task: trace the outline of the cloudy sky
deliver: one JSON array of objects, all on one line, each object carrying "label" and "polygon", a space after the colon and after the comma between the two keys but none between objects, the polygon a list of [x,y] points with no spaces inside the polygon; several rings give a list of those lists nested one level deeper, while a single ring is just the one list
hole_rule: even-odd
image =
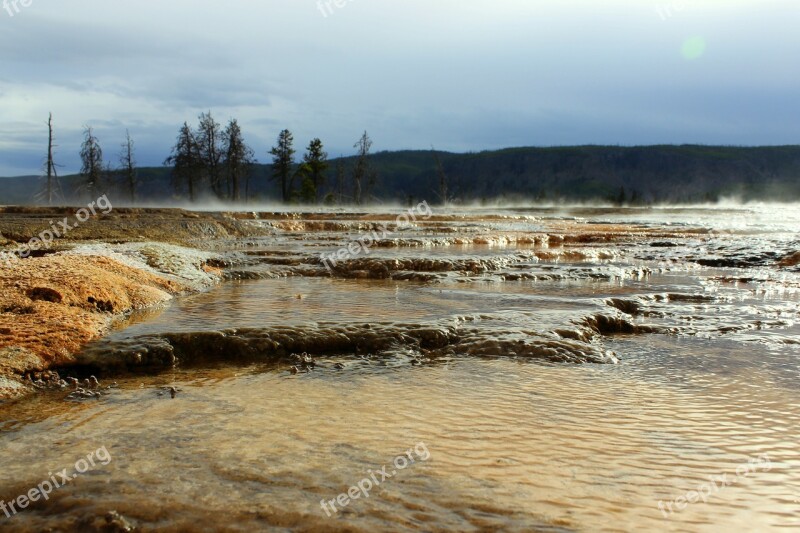
[{"label": "cloudy sky", "polygon": [[751,145],[800,143],[800,5],[794,0],[335,0],[272,0],[17,0],[8,0],[0,13],[0,175],[38,174],[46,147],[46,117],[53,112],[58,144],[57,159],[65,172],[77,170],[82,128],[92,125],[109,159],[115,159],[127,128],[135,139],[140,165],[161,165],[183,121],[194,124],[199,113],[210,109],[219,122],[238,117],[248,141],[263,162],[282,127],[292,130],[300,149],[318,135],[332,156],[353,153],[352,144],[368,129],[377,150],[413,148],[465,151],[527,145],[693,143]]}]

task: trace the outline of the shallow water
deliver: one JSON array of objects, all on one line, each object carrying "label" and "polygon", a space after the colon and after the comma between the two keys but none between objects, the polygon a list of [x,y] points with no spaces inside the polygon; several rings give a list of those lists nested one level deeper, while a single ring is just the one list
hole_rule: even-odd
[{"label": "shallow water", "polygon": [[[777,261],[799,247],[797,210],[692,208],[684,210],[599,209],[438,212],[327,273],[317,254],[333,251],[377,219],[391,222],[397,213],[338,214],[336,229],[279,228],[273,240],[214,244],[220,250],[238,250],[233,282],[133,318],[85,353],[83,362],[107,384],[120,383],[97,400],[70,403],[58,392],[0,406],[1,501],[8,502],[103,446],[112,458],[8,519],[0,513],[0,528],[17,531],[110,530],[105,517],[112,509],[145,530],[409,530],[610,531],[651,530],[698,531],[791,529],[800,526],[800,279],[796,267],[778,268]],[[138,371],[131,356],[149,350],[168,350],[178,363],[155,374],[115,375],[99,362],[116,358]],[[394,475],[332,514],[330,501],[385,466]],[[307,351],[317,365],[308,373],[292,353]],[[400,470],[393,461],[408,452],[414,463]],[[272,224],[277,217],[260,216],[255,223]],[[161,387],[178,387],[175,399]]]}]

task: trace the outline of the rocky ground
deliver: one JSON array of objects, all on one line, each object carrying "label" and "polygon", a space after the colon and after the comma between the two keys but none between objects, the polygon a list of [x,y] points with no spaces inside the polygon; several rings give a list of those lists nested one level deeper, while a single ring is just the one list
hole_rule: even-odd
[{"label": "rocky ground", "polygon": [[[116,321],[133,311],[164,304],[177,296],[201,291],[226,278],[246,277],[248,265],[276,263],[280,275],[325,275],[345,278],[362,277],[427,280],[443,273],[459,271],[466,275],[499,269],[495,259],[437,260],[424,256],[409,262],[396,259],[355,257],[339,263],[328,272],[321,264],[316,248],[288,257],[282,251],[272,256],[258,252],[228,253],[230,243],[260,247],[271,237],[290,238],[298,243],[321,237],[325,243],[351,242],[343,238],[385,227],[396,231],[391,222],[397,216],[386,213],[346,213],[194,212],[178,209],[144,209],[120,208],[96,213],[80,224],[76,219],[77,208],[0,207],[0,399],[22,395],[34,389],[38,379],[47,379],[49,369],[75,364],[77,353],[91,341],[103,336]],[[437,214],[418,221],[422,234],[440,235],[422,239],[395,231],[373,244],[377,247],[482,245],[487,246],[529,246],[530,261],[550,262],[612,259],[621,245],[650,243],[649,251],[668,250],[682,242],[706,241],[716,237],[704,229],[662,229],[633,225],[589,224],[576,220],[539,220],[537,233],[511,230],[509,223],[527,223],[529,218],[494,215]],[[37,236],[66,226],[71,228],[54,237],[48,247],[30,252],[30,257],[3,262],[3,252],[19,252]],[[786,269],[797,269],[800,253],[794,249],[768,253],[762,262]],[[711,258],[727,266],[732,258]],[[706,256],[697,256],[697,264],[710,261]],[[752,253],[746,251],[747,265],[753,262]]]},{"label": "rocky ground", "polygon": [[48,249],[32,252],[30,257],[3,262],[0,266],[0,399],[18,396],[32,389],[34,380],[50,367],[69,365],[75,353],[92,340],[102,336],[117,319],[135,310],[163,304],[175,296],[200,291],[220,280],[219,257],[212,252],[198,250],[208,240],[254,236],[264,232],[263,228],[251,227],[230,215],[195,213],[174,209],[121,209],[94,217],[79,225],[75,225],[75,208],[0,208],[0,252],[18,250],[30,240],[66,217],[72,229],[53,241]]}]

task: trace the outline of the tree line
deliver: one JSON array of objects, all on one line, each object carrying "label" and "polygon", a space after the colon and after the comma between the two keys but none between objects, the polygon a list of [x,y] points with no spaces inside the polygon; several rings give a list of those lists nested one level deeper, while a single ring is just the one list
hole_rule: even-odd
[{"label": "tree line", "polygon": [[[170,155],[163,163],[171,169],[173,187],[179,195],[186,195],[191,202],[209,197],[232,202],[248,202],[251,198],[251,181],[253,177],[253,168],[257,163],[254,150],[246,143],[237,120],[232,118],[224,129],[209,112],[200,114],[198,128],[192,129],[186,121],[180,129]],[[377,173],[370,163],[371,140],[366,130],[354,146],[357,150],[356,162],[351,175],[351,187],[347,186],[345,170],[341,161],[337,164],[335,183],[329,180],[330,163],[322,141],[317,137],[310,141],[300,161],[296,160],[293,132],[285,128],[278,135],[276,143],[267,153],[272,156],[270,179],[276,183],[284,203],[318,204],[353,203],[360,205],[370,200],[372,189],[377,181]]]},{"label": "tree line", "polygon": [[[171,168],[172,186],[177,197],[193,202],[211,198],[233,203],[246,202],[252,199],[251,186],[257,161],[254,150],[247,144],[237,119],[230,119],[224,130],[209,112],[200,114],[198,126],[194,129],[186,122],[181,126],[174,146],[163,164]],[[334,180],[328,178],[331,166],[322,141],[317,137],[310,141],[301,159],[297,162],[293,133],[285,128],[279,133],[276,144],[267,151],[271,158],[271,172],[268,178],[276,183],[283,203],[326,204],[362,204],[370,202],[378,174],[370,160],[372,142],[366,130],[354,145],[356,156],[349,178],[341,158],[336,164]],[[128,130],[115,166],[105,161],[101,143],[90,126],[85,126],[80,152],[79,192],[84,192],[94,199],[112,187],[125,193],[131,204],[136,204],[139,184],[134,142]],[[52,113],[48,120],[48,150],[46,168],[46,181],[38,196],[51,206],[59,188],[54,153]]]},{"label": "tree line", "polygon": [[[97,198],[112,188],[120,190],[127,195],[131,204],[135,204],[137,200],[138,174],[135,156],[135,146],[130,134],[126,129],[126,137],[119,153],[117,165],[113,165],[109,162],[104,162],[102,147],[92,128],[86,125],[83,134],[83,139],[80,149],[81,169],[79,173],[80,178],[76,193],[85,193],[92,198]],[[55,162],[54,153],[56,147],[54,136],[52,112],[48,118],[48,145],[45,166],[45,181],[36,195],[37,200],[52,206],[58,198],[63,196],[57,170],[58,166]]]}]

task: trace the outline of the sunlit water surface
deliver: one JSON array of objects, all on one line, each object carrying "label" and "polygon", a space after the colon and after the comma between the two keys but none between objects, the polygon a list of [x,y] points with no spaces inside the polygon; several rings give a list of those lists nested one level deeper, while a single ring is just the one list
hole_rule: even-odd
[{"label": "sunlit water surface", "polygon": [[[315,353],[316,369],[293,374],[287,360],[267,357],[261,362],[183,366],[155,375],[100,378],[120,383],[98,400],[76,403],[55,392],[0,407],[0,499],[7,503],[102,446],[112,458],[10,518],[0,513],[0,529],[12,531],[112,531],[110,510],[146,531],[258,530],[342,531],[406,530],[611,531],[654,530],[694,531],[791,530],[800,526],[800,302],[797,270],[780,269],[762,260],[771,252],[797,249],[798,222],[791,213],[698,209],[687,210],[529,210],[504,212],[511,219],[482,223],[490,232],[543,231],[549,220],[642,225],[658,229],[717,228],[713,233],[691,234],[666,246],[645,235],[623,243],[586,244],[615,251],[615,259],[551,260],[531,256],[537,246],[460,246],[375,249],[372,258],[506,258],[491,272],[446,272],[437,280],[362,279],[309,275],[300,258],[337,248],[325,235],[291,235],[289,240],[248,251],[263,259],[248,267],[254,279],[228,282],[209,292],[180,299],[170,307],[133,318],[104,341],[109,344],[161,334],[369,324],[471,328],[470,346],[448,351],[428,351],[411,343],[378,353]],[[493,340],[515,334],[547,347],[565,335],[582,335],[589,316],[622,316],[626,324],[658,327],[658,333],[611,331],[573,341],[601,353],[614,353],[620,364],[577,364],[492,350]],[[386,465],[394,475],[329,516],[320,501],[329,502]],[[742,261],[740,266],[701,265],[688,257]],[[403,470],[392,463],[409,450],[416,461]],[[418,238],[431,238],[431,229],[420,228]],[[177,387],[174,400],[162,387]],[[517,280],[509,272],[530,274]]]}]

